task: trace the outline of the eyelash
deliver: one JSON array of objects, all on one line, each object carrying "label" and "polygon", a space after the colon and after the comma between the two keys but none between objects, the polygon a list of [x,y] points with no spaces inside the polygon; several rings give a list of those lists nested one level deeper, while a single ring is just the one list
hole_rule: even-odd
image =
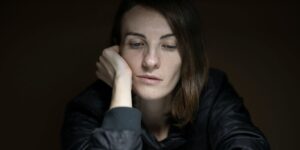
[{"label": "eyelash", "polygon": [[[130,48],[134,49],[138,49],[143,48],[145,44],[142,42],[133,42],[129,43]],[[163,44],[161,47],[166,50],[174,50],[178,48],[176,47],[178,46],[174,45]]]},{"label": "eyelash", "polygon": [[173,50],[177,49],[177,46],[175,45],[162,45],[162,47],[169,50]]}]

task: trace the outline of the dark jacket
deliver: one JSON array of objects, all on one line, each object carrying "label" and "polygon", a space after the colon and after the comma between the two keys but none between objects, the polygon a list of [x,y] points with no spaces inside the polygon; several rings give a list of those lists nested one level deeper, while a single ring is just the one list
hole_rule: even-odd
[{"label": "dark jacket", "polygon": [[211,68],[208,81],[204,89],[201,94],[198,114],[193,123],[179,129],[173,126],[169,130],[168,137],[164,140],[159,142],[144,128],[141,122],[141,112],[135,108],[128,108],[124,107],[116,108],[107,111],[109,107],[111,98],[111,88],[101,81],[97,81],[68,104],[66,108],[65,118],[62,130],[62,148],[68,150],[94,150],[98,149],[121,150],[142,150],[151,149],[149,150],[161,149],[212,150],[234,150],[238,149],[251,150],[266,150],[270,149],[267,141],[260,130],[252,124],[250,117],[242,101],[228,81],[226,75],[221,71]]}]

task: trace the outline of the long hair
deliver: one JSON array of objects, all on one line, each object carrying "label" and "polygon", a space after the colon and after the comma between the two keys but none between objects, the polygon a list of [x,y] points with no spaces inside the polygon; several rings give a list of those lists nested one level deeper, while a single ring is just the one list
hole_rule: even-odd
[{"label": "long hair", "polygon": [[208,62],[203,49],[203,45],[202,36],[200,30],[200,21],[198,13],[190,1],[186,0],[123,0],[117,12],[112,30],[111,41],[112,44],[120,44],[121,40],[121,33],[122,19],[125,13],[135,6],[140,5],[157,11],[164,16],[167,21],[177,40],[179,51],[182,61],[180,78],[173,92],[173,98],[171,102],[171,110],[170,115],[174,125],[181,127],[193,121],[194,118],[199,106],[200,94],[207,79],[208,71]]}]

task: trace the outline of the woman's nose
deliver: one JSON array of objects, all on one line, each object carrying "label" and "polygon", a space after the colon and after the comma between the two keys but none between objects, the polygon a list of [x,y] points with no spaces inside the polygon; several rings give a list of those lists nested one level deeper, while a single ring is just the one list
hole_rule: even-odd
[{"label": "woman's nose", "polygon": [[151,71],[159,68],[160,66],[160,59],[157,51],[153,49],[154,50],[148,50],[145,52],[142,65],[145,70],[147,71]]}]

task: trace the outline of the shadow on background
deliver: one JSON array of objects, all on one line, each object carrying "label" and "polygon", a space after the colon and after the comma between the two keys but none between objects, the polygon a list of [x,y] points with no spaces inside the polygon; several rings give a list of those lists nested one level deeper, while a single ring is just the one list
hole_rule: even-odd
[{"label": "shadow on background", "polygon": [[[9,2],[1,4],[1,40],[0,61],[1,121],[2,146],[6,149],[38,149],[48,150],[60,149],[59,132],[63,119],[64,105],[95,80],[95,63],[99,54],[99,50],[105,47],[109,37],[113,16],[117,8],[118,0],[114,0],[104,3],[100,1],[88,1],[63,3],[54,1],[48,2]],[[299,133],[299,120],[297,116],[300,112],[298,108],[300,104],[298,96],[299,88],[299,68],[297,60],[299,60],[299,15],[296,4],[288,3],[252,3],[246,0],[242,3],[234,2],[226,2],[200,1],[198,5],[203,21],[203,28],[206,39],[206,49],[212,65],[227,72],[230,80],[244,100],[256,125],[261,128],[269,140],[273,150],[288,149],[294,149],[298,147],[297,140]]]}]

